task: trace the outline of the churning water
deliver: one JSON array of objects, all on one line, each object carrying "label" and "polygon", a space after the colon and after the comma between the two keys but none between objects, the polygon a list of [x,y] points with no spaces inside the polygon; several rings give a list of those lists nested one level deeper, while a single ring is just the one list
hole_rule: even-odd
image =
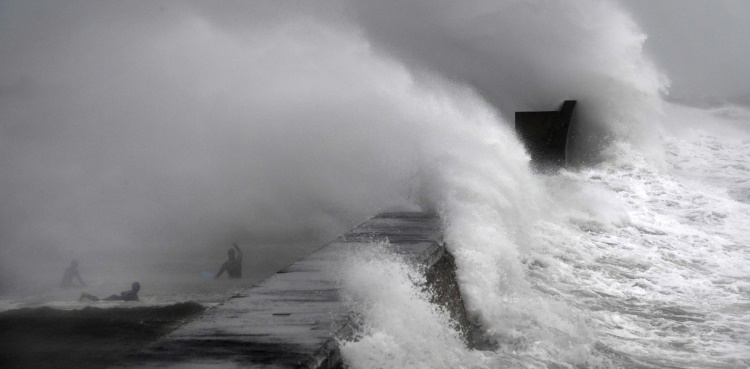
[{"label": "churning water", "polygon": [[[664,103],[658,93],[667,86],[642,53],[643,36],[622,11],[608,3],[566,4],[575,10],[561,9],[554,21],[542,12],[526,13],[521,2],[499,10],[507,18],[518,17],[531,24],[531,40],[537,31],[579,52],[547,59],[560,64],[541,70],[563,71],[562,75],[548,76],[548,81],[565,81],[583,105],[578,117],[589,124],[573,128],[572,153],[586,158],[593,150],[601,160],[552,174],[532,173],[512,133],[477,120],[464,119],[461,134],[465,141],[428,147],[421,188],[445,221],[447,246],[456,259],[458,277],[467,310],[494,344],[493,348],[474,350],[465,348],[440,309],[425,303],[425,294],[413,285],[414,273],[408,267],[370,259],[355,270],[367,270],[367,277],[351,278],[353,301],[367,323],[360,338],[343,345],[344,359],[355,368],[385,367],[662,368],[747,368],[750,364],[750,134],[747,109],[728,107],[702,110]],[[505,36],[470,37],[472,29],[461,32],[480,50],[496,42],[505,45]],[[508,51],[537,56],[538,49],[511,42]],[[451,65],[439,65],[445,71],[463,76],[471,73]],[[484,86],[483,92],[502,101],[503,96]],[[543,29],[546,20],[553,24],[549,33]],[[591,59],[578,59],[583,49]],[[557,27],[563,27],[562,35],[553,35]]]},{"label": "churning water", "polygon": [[[467,307],[498,346],[485,351],[465,349],[440,310],[425,303],[425,294],[413,285],[414,271],[378,259],[365,265],[368,280],[351,282],[369,322],[362,338],[344,345],[345,358],[355,367],[485,367],[564,368],[568,367],[637,368],[746,368],[750,363],[750,209],[748,198],[750,151],[750,120],[745,116],[728,118],[720,112],[666,105],[664,118],[682,127],[678,133],[665,128],[660,135],[666,155],[666,168],[655,165],[625,143],[611,146],[610,159],[593,167],[537,176],[542,188],[521,206],[547,209],[504,228],[502,214],[509,205],[495,186],[488,187],[483,197],[480,178],[459,177],[466,186],[455,190],[453,202],[445,211],[448,246],[457,259],[458,274]],[[478,177],[489,176],[485,170]]]}]

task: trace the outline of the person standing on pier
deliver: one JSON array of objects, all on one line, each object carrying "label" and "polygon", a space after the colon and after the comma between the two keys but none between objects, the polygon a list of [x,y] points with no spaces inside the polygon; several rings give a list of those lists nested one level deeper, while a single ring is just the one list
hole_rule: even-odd
[{"label": "person standing on pier", "polygon": [[82,286],[86,286],[86,283],[82,279],[77,268],[79,264],[77,260],[72,260],[70,266],[65,270],[64,275],[61,282],[61,287],[65,288],[72,287],[79,287],[74,283],[74,279],[77,279],[81,287]]},{"label": "person standing on pier", "polygon": [[220,278],[222,274],[226,271],[229,278],[232,279],[237,279],[241,278],[242,270],[242,252],[235,242],[232,249],[231,247],[228,251],[228,260],[222,264],[221,268],[215,276],[216,279]]}]

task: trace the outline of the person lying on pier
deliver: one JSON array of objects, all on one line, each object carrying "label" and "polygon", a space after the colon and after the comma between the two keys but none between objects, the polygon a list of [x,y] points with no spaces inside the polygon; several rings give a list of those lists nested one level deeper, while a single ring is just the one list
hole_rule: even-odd
[{"label": "person lying on pier", "polygon": [[78,266],[78,260],[72,260],[70,266],[65,270],[63,278],[62,277],[61,287],[65,288],[72,287],[79,287],[74,284],[73,279],[77,278],[81,286],[86,286],[86,284],[81,278],[77,268]]},{"label": "person lying on pier", "polygon": [[[214,278],[216,279],[220,278],[222,274],[226,271],[230,279],[236,279],[241,278],[242,260],[243,253],[239,248],[235,242],[233,248],[228,250],[228,260],[222,264],[221,269],[217,273]],[[236,255],[234,254],[236,249]]]},{"label": "person lying on pier", "polygon": [[84,299],[88,299],[94,301],[139,301],[138,295],[137,295],[140,289],[140,285],[139,282],[133,282],[132,286],[130,291],[124,291],[119,294],[121,295],[112,295],[107,298],[101,299],[93,295],[83,292],[80,297],[78,301],[83,301]]}]

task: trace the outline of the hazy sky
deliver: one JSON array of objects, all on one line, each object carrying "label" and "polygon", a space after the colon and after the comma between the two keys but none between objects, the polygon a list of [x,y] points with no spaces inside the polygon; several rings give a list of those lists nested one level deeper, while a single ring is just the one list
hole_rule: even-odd
[{"label": "hazy sky", "polygon": [[622,0],[623,4],[634,14],[636,20],[648,36],[645,46],[647,50],[670,77],[672,84],[670,90],[673,95],[735,95],[746,96],[750,95],[750,27],[750,2],[745,0]]}]

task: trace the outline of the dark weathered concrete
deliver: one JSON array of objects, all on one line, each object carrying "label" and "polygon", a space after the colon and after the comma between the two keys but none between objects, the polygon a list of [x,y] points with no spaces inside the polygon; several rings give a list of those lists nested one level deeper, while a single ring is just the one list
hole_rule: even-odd
[{"label": "dark weathered concrete", "polygon": [[[234,297],[166,336],[140,354],[129,365],[133,367],[196,367],[328,368],[340,366],[336,339],[346,339],[351,335],[353,328],[349,319],[349,313],[339,299],[339,289],[335,272],[341,263],[341,257],[349,248],[368,247],[373,242],[389,240],[395,251],[429,268],[445,256],[440,219],[434,215],[422,213],[385,213],[369,220],[334,241],[255,286]],[[456,301],[457,287],[453,286],[448,300]],[[466,320],[465,312],[455,317]],[[445,275],[445,265],[441,265],[441,275]],[[464,306],[459,302],[460,311]]]},{"label": "dark weathered concrete", "polygon": [[533,164],[540,169],[551,167],[555,169],[565,165],[567,161],[567,151],[568,133],[576,103],[576,100],[566,100],[558,111],[515,112],[515,130],[524,143],[532,159]]}]

